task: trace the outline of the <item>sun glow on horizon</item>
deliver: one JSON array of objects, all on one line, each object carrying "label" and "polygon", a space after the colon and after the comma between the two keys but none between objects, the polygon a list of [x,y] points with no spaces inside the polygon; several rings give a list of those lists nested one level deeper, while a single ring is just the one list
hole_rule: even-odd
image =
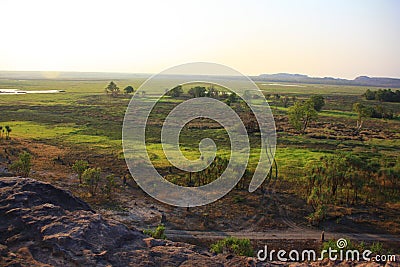
[{"label": "sun glow on horizon", "polygon": [[296,1],[285,0],[281,1],[177,1],[62,1],[40,0],[36,1],[6,0],[0,2],[2,33],[0,45],[0,70],[76,71],[154,73],[174,65],[197,61],[207,61],[228,65],[248,75],[284,72],[307,74],[311,76],[326,76],[352,78],[360,75],[400,77],[400,68],[399,3],[391,0],[321,1],[314,0]]}]

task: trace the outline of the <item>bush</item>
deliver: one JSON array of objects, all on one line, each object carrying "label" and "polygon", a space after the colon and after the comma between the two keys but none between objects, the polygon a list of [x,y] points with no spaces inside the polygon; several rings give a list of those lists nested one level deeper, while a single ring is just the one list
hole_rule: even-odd
[{"label": "bush", "polygon": [[325,104],[325,100],[323,96],[319,95],[315,95],[310,98],[310,99],[313,103],[314,107],[315,110],[319,112],[319,110],[320,112]]},{"label": "bush", "polygon": [[236,203],[241,203],[245,201],[245,199],[241,196],[236,195],[235,197],[234,195],[233,202]]},{"label": "bush", "polygon": [[[358,249],[360,248],[355,245],[357,244],[353,244],[350,240],[346,238],[347,246],[343,248],[339,248],[337,245],[337,240],[331,239],[323,243],[322,248],[322,250],[326,250],[328,251],[330,247],[333,250],[338,250],[336,251],[342,250],[346,252],[347,250],[351,250]],[[325,254],[326,256],[328,255],[326,254]]]},{"label": "bush", "polygon": [[324,220],[325,220],[327,212],[327,206],[323,204],[320,204],[313,213],[309,214],[307,217],[308,221],[313,225],[317,225]]},{"label": "bush", "polygon": [[154,238],[159,239],[166,239],[165,230],[165,226],[163,224],[159,224],[155,230],[152,230],[148,229],[143,231],[143,233],[149,235]]},{"label": "bush", "polygon": [[371,252],[375,254],[382,254],[383,252],[383,244],[379,242],[375,243],[375,241],[370,247]]},{"label": "bush", "polygon": [[129,85],[130,86],[125,87],[124,90],[125,95],[126,94],[130,94],[134,92],[134,88],[133,87]]},{"label": "bush", "polygon": [[226,253],[226,252],[241,256],[247,256],[251,257],[255,254],[254,253],[252,246],[249,239],[241,239],[234,237],[228,237],[215,243],[211,245],[210,250],[211,252],[218,253]]},{"label": "bush", "polygon": [[101,188],[102,192],[107,198],[111,198],[114,191],[116,187],[116,184],[114,175],[108,175],[107,177],[106,175],[105,183],[103,187]]},{"label": "bush", "polygon": [[28,177],[31,169],[31,154],[25,151],[21,153],[20,152],[18,160],[11,165],[10,168],[10,169],[14,171],[19,175],[26,177]]},{"label": "bush", "polygon": [[82,182],[82,175],[84,172],[88,167],[88,162],[83,160],[77,160],[72,166],[73,171],[78,175],[80,185]]},{"label": "bush", "polygon": [[89,192],[92,196],[96,195],[98,186],[100,181],[101,168],[89,168],[85,170],[82,175],[83,184],[87,187]]}]

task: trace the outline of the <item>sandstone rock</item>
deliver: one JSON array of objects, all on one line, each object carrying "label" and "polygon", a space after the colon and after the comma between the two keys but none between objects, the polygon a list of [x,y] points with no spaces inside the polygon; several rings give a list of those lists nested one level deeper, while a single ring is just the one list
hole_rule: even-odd
[{"label": "sandstone rock", "polygon": [[121,223],[109,219],[105,219],[94,211],[83,201],[75,197],[69,192],[46,183],[27,178],[6,177],[8,178],[0,178],[0,266],[246,266],[250,260],[244,257],[234,257],[228,260],[223,255],[213,256],[193,245],[149,238],[139,231],[134,229],[130,229]]}]

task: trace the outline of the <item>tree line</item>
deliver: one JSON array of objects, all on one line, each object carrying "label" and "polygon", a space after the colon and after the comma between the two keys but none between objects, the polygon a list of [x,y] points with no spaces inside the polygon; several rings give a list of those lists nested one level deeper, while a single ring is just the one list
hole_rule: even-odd
[{"label": "tree line", "polygon": [[397,90],[393,92],[391,89],[380,89],[376,91],[372,91],[369,89],[367,89],[365,93],[363,95],[366,99],[367,100],[377,100],[383,102],[400,102],[400,90]]}]

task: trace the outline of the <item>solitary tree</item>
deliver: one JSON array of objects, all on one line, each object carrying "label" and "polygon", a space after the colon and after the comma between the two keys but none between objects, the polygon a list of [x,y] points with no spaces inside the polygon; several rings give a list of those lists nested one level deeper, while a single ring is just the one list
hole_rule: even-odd
[{"label": "solitary tree", "polygon": [[177,86],[172,89],[168,91],[167,91],[166,95],[173,97],[179,97],[183,92],[182,86],[180,85]]},{"label": "solitary tree", "polygon": [[371,107],[366,106],[361,103],[357,102],[358,103],[354,103],[353,107],[353,111],[357,113],[357,127],[355,132],[358,133],[362,127],[363,123],[366,118],[371,117],[373,110]]},{"label": "solitary tree", "polygon": [[289,107],[288,111],[289,121],[290,123],[295,129],[304,133],[307,127],[310,122],[316,120],[318,115],[316,110],[314,109],[314,105],[312,101],[308,100],[304,102],[299,101],[295,102],[294,106],[290,107]]},{"label": "solitary tree", "polygon": [[11,126],[6,125],[5,127],[6,135],[6,139],[10,139],[10,132],[13,130],[9,127]]},{"label": "solitary tree", "polygon": [[125,87],[124,90],[125,95],[126,94],[130,94],[134,92],[134,88],[133,87],[129,85],[130,86]]},{"label": "solitary tree", "polygon": [[105,89],[105,90],[107,94],[109,93],[114,97],[118,96],[118,95],[120,91],[118,86],[112,81],[111,81]]},{"label": "solitary tree", "polygon": [[325,100],[323,96],[321,95],[315,95],[310,98],[310,99],[313,103],[314,107],[315,110],[319,112],[319,110],[320,112],[325,104]]}]

